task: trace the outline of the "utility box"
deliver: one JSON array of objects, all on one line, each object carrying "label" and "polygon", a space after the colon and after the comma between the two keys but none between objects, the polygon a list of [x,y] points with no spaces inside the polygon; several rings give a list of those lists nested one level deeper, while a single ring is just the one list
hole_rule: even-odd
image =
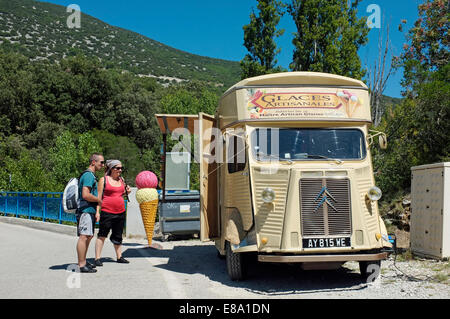
[{"label": "utility box", "polygon": [[450,257],[450,162],[432,164],[417,166],[411,168],[411,220],[410,235],[411,249],[414,254],[433,258],[442,259]]}]

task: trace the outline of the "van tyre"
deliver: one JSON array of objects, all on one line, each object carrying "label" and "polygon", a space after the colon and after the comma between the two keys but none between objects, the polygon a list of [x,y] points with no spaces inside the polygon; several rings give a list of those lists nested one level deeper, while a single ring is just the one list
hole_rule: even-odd
[{"label": "van tyre", "polygon": [[374,282],[378,277],[380,273],[381,267],[381,261],[379,260],[377,261],[361,261],[359,262],[360,272],[363,280],[367,283]]},{"label": "van tyre", "polygon": [[239,281],[244,279],[246,274],[246,270],[244,258],[244,254],[240,253],[235,253],[231,250],[231,246],[229,242],[228,241],[224,244],[226,244],[226,259],[227,271],[229,276],[231,280],[235,281]]},{"label": "van tyre", "polygon": [[222,260],[223,260],[227,257],[226,256],[221,254],[220,251],[217,250],[217,257]]}]

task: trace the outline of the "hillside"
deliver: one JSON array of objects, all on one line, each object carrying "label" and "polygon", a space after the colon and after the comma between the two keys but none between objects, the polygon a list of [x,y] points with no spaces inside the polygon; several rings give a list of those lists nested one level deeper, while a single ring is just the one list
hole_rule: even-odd
[{"label": "hillside", "polygon": [[[66,12],[66,7],[48,3],[31,0],[0,0],[0,48],[5,48],[22,54],[34,61],[42,60],[59,61],[66,57],[80,54],[99,58],[103,65],[107,68],[117,68],[129,71],[140,76],[154,77],[161,83],[172,83],[193,80],[199,80],[210,82],[212,86],[220,87],[221,92],[240,80],[240,69],[239,62],[229,61],[195,55],[173,48],[131,31],[110,25],[93,17],[82,13],[80,29],[70,29],[67,25],[67,19],[70,14]],[[386,105],[399,103],[399,99],[383,96],[382,103]]]},{"label": "hillside", "polygon": [[81,20],[81,28],[68,28],[67,19],[70,14],[66,12],[66,8],[62,6],[30,0],[0,0],[0,43],[2,47],[7,47],[23,54],[33,60],[44,60],[57,61],[67,56],[72,56],[80,53],[90,56],[98,57],[106,67],[117,67],[144,76],[156,77],[161,82],[191,80],[196,79],[210,82],[217,86],[222,86],[226,89],[239,80],[240,68],[238,62],[228,61],[199,56],[178,50],[131,31],[112,26],[88,15],[82,13]]},{"label": "hillside", "polygon": [[402,98],[388,97],[390,96],[383,95],[381,101],[382,104],[386,106],[389,105],[397,105],[401,102]]}]

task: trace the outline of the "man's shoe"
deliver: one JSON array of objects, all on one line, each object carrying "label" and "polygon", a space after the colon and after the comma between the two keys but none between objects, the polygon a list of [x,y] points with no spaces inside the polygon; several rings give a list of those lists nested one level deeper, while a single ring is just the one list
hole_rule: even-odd
[{"label": "man's shoe", "polygon": [[86,265],[82,267],[79,267],[81,273],[96,273],[97,271],[97,270],[92,268],[87,265]]},{"label": "man's shoe", "polygon": [[96,268],[96,264],[93,264],[88,261],[86,261],[86,265],[91,268]]},{"label": "man's shoe", "polygon": [[94,266],[99,266],[99,267],[103,266],[103,264],[100,259],[95,259],[94,263],[96,265]]},{"label": "man's shoe", "polygon": [[124,263],[128,264],[130,262],[127,260],[122,256],[118,259],[117,258],[117,262],[120,263]]}]

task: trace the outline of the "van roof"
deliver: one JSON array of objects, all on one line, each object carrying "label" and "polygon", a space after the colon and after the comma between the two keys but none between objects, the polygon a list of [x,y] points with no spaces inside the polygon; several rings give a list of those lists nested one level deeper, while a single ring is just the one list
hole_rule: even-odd
[{"label": "van roof", "polygon": [[367,89],[367,86],[362,81],[338,75],[326,73],[314,72],[303,72],[297,71],[295,72],[286,72],[263,75],[245,79],[231,87],[223,94],[226,95],[236,89],[244,87],[278,86],[303,86],[307,85],[330,86],[346,86],[359,87],[362,89]]}]

